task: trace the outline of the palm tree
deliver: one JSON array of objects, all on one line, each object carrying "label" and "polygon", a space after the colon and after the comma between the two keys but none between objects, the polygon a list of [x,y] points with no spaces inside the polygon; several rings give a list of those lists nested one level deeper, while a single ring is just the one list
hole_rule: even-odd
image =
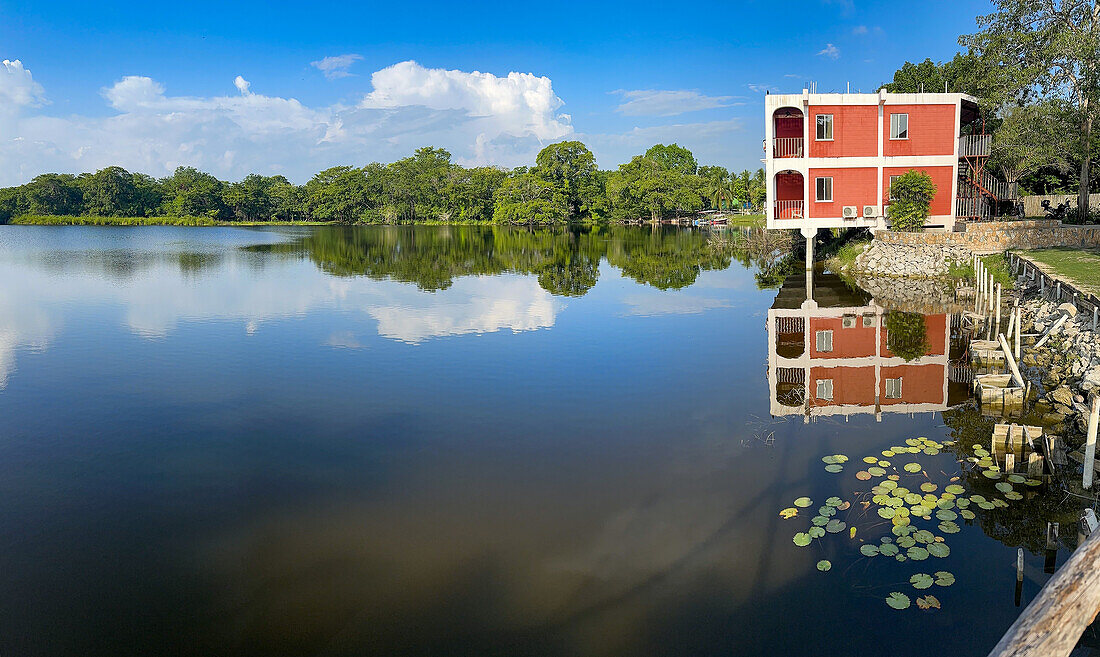
[{"label": "palm tree", "polygon": [[731,180],[724,183],[722,187],[722,191],[730,208],[733,209],[735,205],[741,203],[737,196],[737,185]]}]

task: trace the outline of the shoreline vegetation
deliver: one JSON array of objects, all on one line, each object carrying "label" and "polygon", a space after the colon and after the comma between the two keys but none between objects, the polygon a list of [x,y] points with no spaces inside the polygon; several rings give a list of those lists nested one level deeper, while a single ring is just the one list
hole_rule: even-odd
[{"label": "shoreline vegetation", "polygon": [[413,155],[389,164],[372,163],[362,167],[336,166],[320,172],[304,185],[295,185],[282,176],[249,175],[237,182],[227,182],[191,167],[178,167],[172,175],[160,179],[114,166],[83,175],[43,173],[24,185],[0,189],[0,224],[148,225],[375,224],[541,225],[575,223],[653,223],[674,220],[689,220],[702,210],[761,213],[766,194],[763,170],[732,172],[720,166],[699,166],[691,151],[675,144],[658,144],[612,171],[597,170],[594,156],[582,142],[566,141],[548,145],[538,153],[534,166],[467,168],[451,161],[451,153],[433,146],[417,149]]}]

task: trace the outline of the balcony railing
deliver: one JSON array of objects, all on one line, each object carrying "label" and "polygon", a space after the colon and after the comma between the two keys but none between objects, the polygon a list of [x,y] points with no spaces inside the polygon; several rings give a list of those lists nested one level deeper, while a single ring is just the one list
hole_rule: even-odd
[{"label": "balcony railing", "polygon": [[783,137],[783,138],[774,138],[773,157],[778,158],[790,158],[803,157],[803,137]]},{"label": "balcony railing", "polygon": [[804,218],[803,209],[803,200],[776,200],[774,203],[774,219],[800,219]]},{"label": "balcony railing", "polygon": [[989,157],[991,150],[992,135],[964,135],[959,137],[959,157]]}]

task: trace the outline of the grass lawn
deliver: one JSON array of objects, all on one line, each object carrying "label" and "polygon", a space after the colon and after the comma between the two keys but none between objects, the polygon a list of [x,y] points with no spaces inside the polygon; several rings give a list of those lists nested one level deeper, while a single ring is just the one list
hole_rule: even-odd
[{"label": "grass lawn", "polygon": [[732,226],[763,226],[765,223],[765,215],[761,214],[757,215],[726,215],[727,221],[727,225]]},{"label": "grass lawn", "polygon": [[1100,296],[1100,250],[1071,247],[1058,247],[1054,248],[1020,252],[1023,256],[1035,262],[1047,273],[1069,281],[1081,289]]}]

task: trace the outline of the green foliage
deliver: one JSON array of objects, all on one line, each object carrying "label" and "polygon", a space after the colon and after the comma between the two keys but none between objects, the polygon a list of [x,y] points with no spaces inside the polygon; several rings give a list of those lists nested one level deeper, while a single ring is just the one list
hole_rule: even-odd
[{"label": "green foliage", "polygon": [[885,317],[884,323],[887,333],[887,348],[896,355],[908,362],[922,357],[928,353],[930,346],[927,340],[927,328],[924,315],[897,311],[889,311]]},{"label": "green foliage", "polygon": [[181,226],[212,226],[220,224],[217,220],[207,217],[191,217],[161,216],[139,217],[101,216],[92,216],[20,215],[11,219],[10,223],[14,225],[85,225],[108,226],[176,225]]},{"label": "green foliage", "polygon": [[936,63],[927,58],[922,62],[916,64],[906,61],[901,68],[894,73],[892,82],[882,85],[890,93],[939,93],[945,91],[953,92],[974,93],[968,73],[975,64],[975,56],[957,53],[951,61]]},{"label": "green foliage", "polygon": [[995,283],[1000,283],[1004,289],[1010,289],[1014,287],[1015,279],[1011,272],[1010,266],[1003,254],[995,254],[981,257],[986,272],[993,275]]},{"label": "green foliage", "polygon": [[508,178],[496,193],[493,216],[494,221],[498,223],[528,223],[539,224],[552,223],[565,220],[569,214],[565,195],[558,193],[553,183],[547,181],[532,173],[524,173]]},{"label": "green foliage", "polygon": [[536,166],[534,173],[540,178],[551,185],[555,193],[566,206],[570,218],[579,217],[586,208],[586,200],[597,198],[599,191],[599,181],[596,175],[595,157],[585,145],[577,141],[566,141],[549,145],[541,150],[536,159]]},{"label": "green foliage", "polygon": [[[673,213],[692,212],[702,208],[702,181],[694,172],[694,158],[687,159],[681,156],[684,149],[674,146],[662,147],[652,157],[648,155],[635,157],[610,176],[607,183],[607,192],[615,217],[622,219],[638,219],[646,216],[655,221]],[[647,151],[652,153],[658,146]],[[686,173],[689,168],[693,173]]]},{"label": "green foliage", "polygon": [[930,204],[936,193],[936,186],[929,175],[922,171],[910,170],[894,181],[890,188],[891,199],[887,209],[887,215],[890,220],[890,228],[894,231],[921,231],[929,215]]}]

